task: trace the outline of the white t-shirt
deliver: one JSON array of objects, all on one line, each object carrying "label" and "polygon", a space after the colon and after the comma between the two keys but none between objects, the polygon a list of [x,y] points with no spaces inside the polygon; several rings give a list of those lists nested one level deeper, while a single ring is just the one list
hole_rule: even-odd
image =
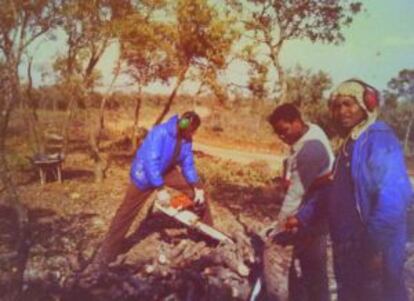
[{"label": "white t-shirt", "polygon": [[281,210],[279,214],[279,218],[285,218],[296,213],[303,200],[304,195],[315,180],[330,173],[332,169],[334,161],[334,155],[328,139],[323,130],[318,126],[314,124],[308,123],[309,129],[291,148],[290,154],[286,161],[286,168],[285,173],[286,178],[290,183],[289,187],[285,196]]}]

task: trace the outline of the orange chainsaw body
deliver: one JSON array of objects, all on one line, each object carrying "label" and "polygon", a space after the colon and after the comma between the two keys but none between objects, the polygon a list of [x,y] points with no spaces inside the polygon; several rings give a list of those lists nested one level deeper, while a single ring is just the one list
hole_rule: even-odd
[{"label": "orange chainsaw body", "polygon": [[194,206],[194,203],[187,195],[181,194],[172,198],[170,202],[171,207],[175,208],[176,209],[186,209]]}]

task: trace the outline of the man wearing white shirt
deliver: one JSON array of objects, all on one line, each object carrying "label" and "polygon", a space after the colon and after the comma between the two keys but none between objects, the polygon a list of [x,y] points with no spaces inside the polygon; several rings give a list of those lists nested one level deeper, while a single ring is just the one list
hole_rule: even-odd
[{"label": "man wearing white shirt", "polygon": [[[328,182],[334,160],[334,156],[328,138],[321,128],[314,124],[304,122],[298,109],[292,104],[287,103],[279,106],[275,109],[268,119],[274,131],[283,142],[290,146],[290,154],[285,160],[283,178],[286,184],[286,192],[280,212],[278,220],[289,220],[306,201],[310,197],[318,193],[318,190]],[[327,257],[326,252],[326,233],[320,229],[325,227],[319,226],[306,233],[302,233],[300,241],[294,244],[289,281],[289,300],[303,300],[303,295],[297,296],[297,290],[293,286],[293,277],[299,276],[295,268],[297,260],[301,269],[300,278],[304,288],[304,292],[307,296],[306,300],[321,301],[329,300],[328,282],[326,268]]]}]

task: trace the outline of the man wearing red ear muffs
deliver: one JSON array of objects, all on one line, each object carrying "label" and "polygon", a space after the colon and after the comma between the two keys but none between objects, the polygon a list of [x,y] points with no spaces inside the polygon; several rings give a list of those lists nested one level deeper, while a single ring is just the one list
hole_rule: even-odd
[{"label": "man wearing red ear muffs", "polygon": [[306,204],[295,216],[291,216],[285,226],[292,229],[308,226],[323,215],[328,218],[333,251],[335,274],[337,284],[339,301],[363,301],[367,300],[398,301],[408,301],[407,291],[404,282],[403,269],[405,258],[405,245],[407,237],[406,220],[407,208],[413,196],[401,145],[393,131],[386,123],[377,120],[379,93],[375,88],[359,80],[351,79],[340,84],[333,92],[330,99],[330,111],[343,139],[337,155],[331,184],[327,186],[322,197]]}]

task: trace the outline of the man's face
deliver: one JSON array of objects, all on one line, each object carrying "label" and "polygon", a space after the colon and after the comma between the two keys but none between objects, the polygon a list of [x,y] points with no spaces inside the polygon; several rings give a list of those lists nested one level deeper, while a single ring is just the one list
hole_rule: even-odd
[{"label": "man's face", "polygon": [[283,142],[289,145],[293,145],[294,143],[300,139],[303,132],[303,124],[301,120],[297,119],[296,119],[292,121],[288,121],[280,120],[273,124],[272,125],[274,131]]},{"label": "man's face", "polygon": [[360,106],[354,98],[350,96],[337,96],[332,102],[330,107],[334,121],[340,126],[343,131],[349,132],[354,127],[363,121],[367,116],[364,110]]}]

